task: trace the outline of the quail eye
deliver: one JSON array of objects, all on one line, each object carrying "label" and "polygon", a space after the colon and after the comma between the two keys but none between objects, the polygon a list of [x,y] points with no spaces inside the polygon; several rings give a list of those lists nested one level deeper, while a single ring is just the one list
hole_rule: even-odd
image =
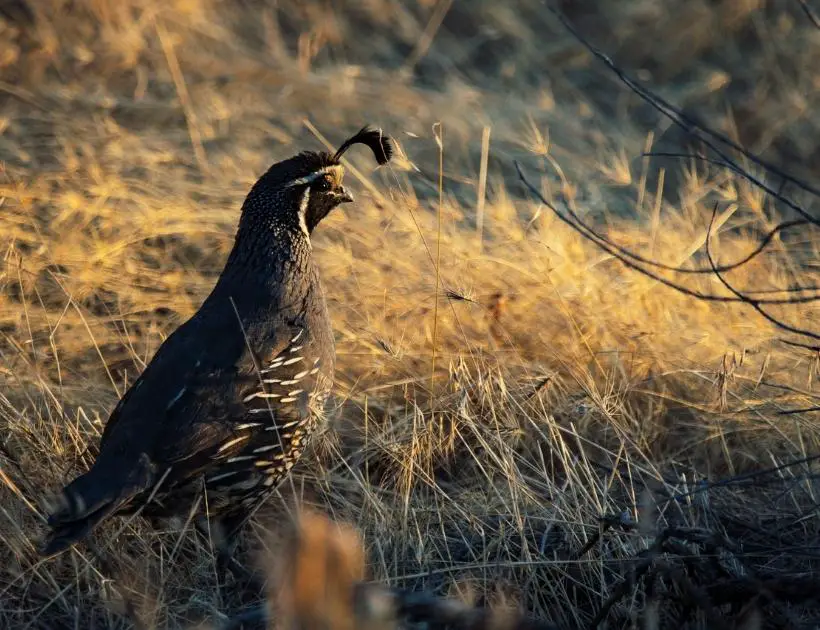
[{"label": "quail eye", "polygon": [[318,180],[315,186],[316,190],[321,192],[325,192],[331,190],[331,184],[329,180],[325,178],[321,178],[323,179]]}]

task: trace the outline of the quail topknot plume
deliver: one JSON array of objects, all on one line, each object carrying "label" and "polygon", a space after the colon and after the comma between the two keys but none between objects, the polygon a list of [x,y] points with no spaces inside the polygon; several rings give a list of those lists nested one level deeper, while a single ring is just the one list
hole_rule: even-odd
[{"label": "quail topknot plume", "polygon": [[343,143],[336,153],[304,152],[271,166],[252,187],[243,204],[234,246],[214,288],[196,313],[169,336],[111,413],[92,468],[62,489],[47,520],[51,529],[41,550],[44,556],[56,555],[84,538],[107,517],[138,512],[149,518],[206,514],[217,521],[225,541],[231,542],[259,504],[273,491],[298,459],[323,410],[332,383],[335,355],[331,325],[318,273],[311,256],[310,233],[338,204],[354,201],[343,185],[342,153],[357,143],[370,147],[380,165],[388,162],[392,153],[391,140],[380,131],[365,127]]}]

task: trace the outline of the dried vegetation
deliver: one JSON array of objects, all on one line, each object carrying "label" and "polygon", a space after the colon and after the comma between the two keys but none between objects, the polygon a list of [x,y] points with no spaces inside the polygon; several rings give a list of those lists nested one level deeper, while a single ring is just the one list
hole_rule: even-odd
[{"label": "dried vegetation", "polygon": [[[281,531],[298,501],[354,525],[363,537],[368,577],[384,584],[497,606],[505,602],[560,628],[588,627],[602,614],[610,627],[817,627],[817,557],[818,360],[816,350],[782,344],[784,333],[745,304],[698,301],[636,272],[559,220],[516,176],[516,160],[548,202],[561,198],[612,241],[672,266],[702,265],[715,202],[720,210],[709,244],[719,261],[739,260],[791,211],[724,165],[641,153],[690,152],[690,138],[635,95],[573,38],[541,1],[370,0],[360,2],[224,0],[17,0],[0,11],[0,453],[0,626],[12,628],[127,628],[139,617],[150,628],[219,627],[257,602],[234,584],[217,584],[210,549],[181,523],[156,532],[140,520],[110,522],[85,546],[44,563],[35,556],[45,494],[88,466],[108,411],[168,333],[194,312],[214,281],[230,246],[241,200],[256,176],[274,160],[345,137],[368,121],[399,139],[400,158],[379,171],[357,154],[348,176],[360,202],[331,215],[314,240],[337,334],[336,418],[248,535],[246,558],[283,557]],[[715,0],[605,2],[563,2],[569,21],[633,75],[688,113],[808,182],[820,172],[820,32],[797,1]],[[766,291],[813,283],[820,245],[814,229],[777,234],[764,255],[730,273],[733,285]],[[771,307],[782,321],[819,331],[817,303]],[[685,282],[697,291],[731,296],[715,274],[691,274]],[[817,198],[790,185],[791,199],[817,218]]]}]

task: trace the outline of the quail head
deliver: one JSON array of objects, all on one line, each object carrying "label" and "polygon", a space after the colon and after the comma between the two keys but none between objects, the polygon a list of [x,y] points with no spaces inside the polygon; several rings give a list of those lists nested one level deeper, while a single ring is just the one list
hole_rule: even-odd
[{"label": "quail head", "polygon": [[354,201],[343,183],[342,155],[355,143],[369,146],[381,166],[391,158],[391,141],[379,130],[364,128],[342,144],[335,153],[303,152],[271,166],[252,187],[243,204],[235,242],[220,277],[199,310],[166,339],[138,379],[128,389],[111,414],[102,435],[99,452],[90,470],[72,481],[59,493],[48,519],[50,530],[41,553],[50,557],[84,538],[108,516],[140,513],[150,518],[199,515],[215,518],[226,540],[230,542],[259,504],[272,492],[299,458],[321,413],[332,383],[335,353],[331,325],[317,269],[311,255],[310,235],[324,217],[340,204]]}]

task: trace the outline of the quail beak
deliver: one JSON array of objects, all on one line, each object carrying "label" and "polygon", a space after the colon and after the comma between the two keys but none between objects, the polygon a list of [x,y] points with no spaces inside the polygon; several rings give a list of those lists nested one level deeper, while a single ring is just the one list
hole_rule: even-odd
[{"label": "quail beak", "polygon": [[341,203],[350,203],[354,201],[352,194],[346,190],[343,186],[340,186],[336,192],[340,204]]}]

